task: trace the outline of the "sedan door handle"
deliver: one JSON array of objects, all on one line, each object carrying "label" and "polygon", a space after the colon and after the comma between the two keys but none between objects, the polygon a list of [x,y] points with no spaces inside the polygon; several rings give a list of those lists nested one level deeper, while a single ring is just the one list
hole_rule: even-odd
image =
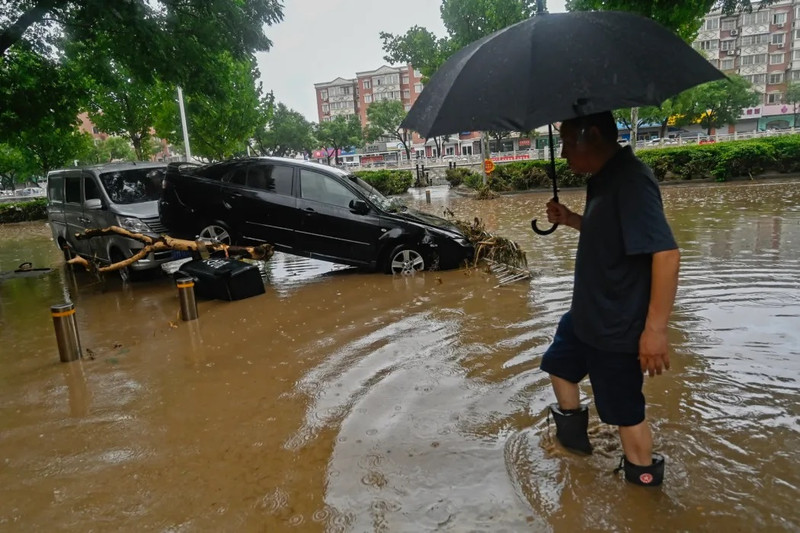
[{"label": "sedan door handle", "polygon": [[303,209],[305,211],[307,215],[315,214],[316,212],[313,208],[309,207]]}]

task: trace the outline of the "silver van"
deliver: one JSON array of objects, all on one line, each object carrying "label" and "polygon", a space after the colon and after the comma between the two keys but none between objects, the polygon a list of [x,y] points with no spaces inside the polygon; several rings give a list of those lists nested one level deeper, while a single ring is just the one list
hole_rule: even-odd
[{"label": "silver van", "polygon": [[[68,260],[76,254],[107,264],[118,262],[131,257],[143,248],[143,243],[117,235],[112,235],[79,240],[73,236],[90,228],[105,228],[114,224],[130,231],[157,237],[166,231],[159,219],[158,206],[166,165],[161,163],[114,163],[94,166],[66,168],[49,172],[47,183],[47,213],[54,240]],[[160,264],[171,260],[173,253],[168,251],[150,254],[146,257],[119,271],[123,281],[133,280],[149,269],[158,268]]]}]

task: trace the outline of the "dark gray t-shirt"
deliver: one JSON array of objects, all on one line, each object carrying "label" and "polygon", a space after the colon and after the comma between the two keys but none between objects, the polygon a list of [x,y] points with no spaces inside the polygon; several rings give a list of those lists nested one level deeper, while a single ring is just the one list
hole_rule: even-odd
[{"label": "dark gray t-shirt", "polygon": [[577,253],[573,296],[571,312],[576,334],[582,341],[600,350],[638,353],[638,343],[646,320],[650,297],[652,254],[661,251],[676,249],[677,245],[664,214],[660,190],[651,170],[634,155],[629,146],[619,150],[606,164],[603,169],[588,180],[586,205],[583,215]]}]

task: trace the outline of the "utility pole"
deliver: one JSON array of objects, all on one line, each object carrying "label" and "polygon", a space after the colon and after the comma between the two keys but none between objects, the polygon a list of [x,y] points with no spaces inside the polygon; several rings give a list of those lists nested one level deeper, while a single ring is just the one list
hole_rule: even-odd
[{"label": "utility pole", "polygon": [[190,147],[184,105],[182,89],[179,85],[177,89],[179,104],[180,114],[182,126],[183,136],[185,148],[185,158],[187,162],[192,159]]}]

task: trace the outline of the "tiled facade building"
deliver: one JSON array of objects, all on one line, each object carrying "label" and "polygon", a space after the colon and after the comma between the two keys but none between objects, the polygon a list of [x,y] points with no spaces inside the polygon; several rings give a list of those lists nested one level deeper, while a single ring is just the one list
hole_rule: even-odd
[{"label": "tiled facade building", "polygon": [[800,80],[800,0],[782,0],[760,9],[756,3],[752,13],[723,16],[719,10],[708,13],[693,46],[707,57],[714,65],[727,74],[737,74],[747,79],[762,96],[762,105],[769,106],[783,104],[787,82]]}]

